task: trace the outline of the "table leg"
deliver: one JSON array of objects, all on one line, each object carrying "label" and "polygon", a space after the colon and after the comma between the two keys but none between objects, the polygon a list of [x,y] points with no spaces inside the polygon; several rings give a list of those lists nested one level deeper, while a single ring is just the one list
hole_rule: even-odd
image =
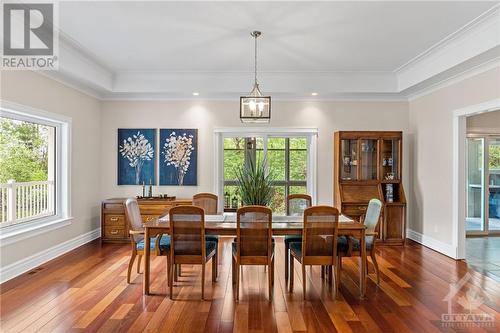
[{"label": "table leg", "polygon": [[365,298],[366,288],[366,274],[367,260],[366,245],[365,234],[365,230],[361,231],[360,243],[361,257],[360,278],[360,294],[361,298]]},{"label": "table leg", "polygon": [[150,263],[150,242],[149,229],[145,227],[144,252],[144,264],[143,285],[143,291],[144,295],[149,295],[149,291]]}]

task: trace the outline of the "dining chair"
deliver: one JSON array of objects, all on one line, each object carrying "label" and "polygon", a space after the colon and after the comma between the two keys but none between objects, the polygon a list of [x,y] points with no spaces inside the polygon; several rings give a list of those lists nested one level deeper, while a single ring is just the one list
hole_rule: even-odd
[{"label": "dining chair", "polygon": [[[305,194],[292,194],[287,196],[286,204],[287,216],[303,216],[304,209],[311,207],[312,203],[312,196]],[[289,251],[291,242],[302,242],[302,235],[285,235],[284,239],[285,249],[285,280],[288,281],[289,271],[290,256]]]},{"label": "dining chair", "polygon": [[[193,206],[195,206],[203,208],[206,214],[210,215],[214,215],[218,213],[218,196],[212,193],[208,193],[202,192],[204,193],[198,193],[193,196],[192,200]],[[206,241],[212,241],[217,243],[216,251],[218,257],[218,251],[219,235],[205,235]],[[181,266],[179,264],[177,272],[180,276],[181,273]],[[218,267],[216,267],[216,273],[218,276]]]},{"label": "dining chair", "polygon": [[[314,206],[304,210],[303,233],[302,242],[290,242],[290,252],[292,259],[290,262],[290,291],[293,292],[294,276],[294,259],[302,264],[302,274],[303,296],[306,300],[306,265],[310,265],[333,266],[335,271],[335,291],[337,291],[339,282],[338,278],[338,228],[339,212],[336,208],[328,206]],[[332,275],[330,275],[330,284],[333,282]]]},{"label": "dining chair", "polygon": [[[377,284],[380,284],[380,274],[378,264],[376,259],[375,242],[378,235],[377,229],[379,223],[382,206],[382,202],[377,199],[370,199],[365,215],[361,216],[360,221],[366,226],[365,239],[366,249],[370,256],[376,273]],[[360,240],[354,237],[348,237],[348,249],[345,256],[361,256],[360,245]],[[368,261],[366,261],[367,265],[367,272],[368,270]]]},{"label": "dining chair", "polygon": [[[137,200],[133,198],[130,198],[125,201],[125,214],[132,246],[132,252],[128,267],[127,276],[127,283],[130,283],[130,278],[135,258],[138,257],[137,266],[137,273],[140,273],[140,267],[141,259],[144,254],[144,230],[139,206]],[[151,239],[150,246],[151,250],[158,256],[167,256],[167,279],[169,282],[169,275],[170,235],[159,235]]]},{"label": "dining chair", "polygon": [[274,280],[274,240],[272,236],[272,210],[263,206],[247,206],[237,209],[237,236],[232,244],[232,274],[233,282],[236,286],[235,298],[239,301],[239,282],[240,266],[245,265],[264,265],[267,267],[269,295],[269,303],[272,299]]},{"label": "dining chair", "polygon": [[205,218],[203,209],[195,206],[187,205],[174,207],[169,211],[170,231],[171,240],[170,261],[170,298],[173,299],[173,284],[174,266],[177,264],[197,264],[202,265],[201,292],[201,298],[204,299],[205,271],[205,266],[208,261],[212,260],[212,282],[216,282],[216,268],[217,264],[216,247],[216,243],[205,239]]}]

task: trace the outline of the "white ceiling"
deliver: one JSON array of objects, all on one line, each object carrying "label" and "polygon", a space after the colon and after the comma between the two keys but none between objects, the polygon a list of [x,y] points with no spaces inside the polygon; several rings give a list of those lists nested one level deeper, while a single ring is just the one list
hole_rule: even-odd
[{"label": "white ceiling", "polygon": [[[89,78],[83,78],[79,81],[108,94],[119,96],[150,93],[167,97],[183,97],[198,89],[208,97],[227,97],[250,89],[253,66],[253,42],[249,34],[254,29],[262,30],[263,35],[259,40],[259,69],[263,91],[289,97],[305,95],[315,90],[330,96],[336,93],[363,93],[396,94],[412,85],[401,87],[395,74],[406,69],[422,53],[446,40],[497,4],[499,2],[351,2],[89,2],[60,2],[60,33],[78,51],[98,66],[103,80],[89,83]],[[66,69],[65,76],[76,78],[75,68]],[[65,53],[61,53],[61,63],[64,71]]]}]

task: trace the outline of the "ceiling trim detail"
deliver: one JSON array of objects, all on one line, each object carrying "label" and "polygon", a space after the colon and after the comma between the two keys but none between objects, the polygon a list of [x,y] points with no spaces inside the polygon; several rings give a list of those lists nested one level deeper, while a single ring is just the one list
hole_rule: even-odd
[{"label": "ceiling trim detail", "polygon": [[[270,94],[277,100],[407,100],[431,91],[441,86],[493,66],[499,66],[500,48],[500,5],[497,5],[392,72],[259,72],[263,91]],[[233,100],[250,89],[252,72],[120,72],[106,66],[90,52],[60,31],[60,62],[58,71],[44,71],[40,73],[101,100]],[[200,97],[191,96],[194,91],[200,92]],[[318,92],[318,97],[312,97],[311,92]]]}]

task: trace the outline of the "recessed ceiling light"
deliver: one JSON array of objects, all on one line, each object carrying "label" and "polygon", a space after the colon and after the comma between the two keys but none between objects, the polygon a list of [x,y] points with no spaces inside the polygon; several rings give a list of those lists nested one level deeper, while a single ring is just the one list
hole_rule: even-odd
[{"label": "recessed ceiling light", "polygon": [[316,96],[319,94],[316,92],[312,92],[311,94],[312,96]]},{"label": "recessed ceiling light", "polygon": [[195,96],[199,96],[199,92],[193,92],[192,95]]}]

